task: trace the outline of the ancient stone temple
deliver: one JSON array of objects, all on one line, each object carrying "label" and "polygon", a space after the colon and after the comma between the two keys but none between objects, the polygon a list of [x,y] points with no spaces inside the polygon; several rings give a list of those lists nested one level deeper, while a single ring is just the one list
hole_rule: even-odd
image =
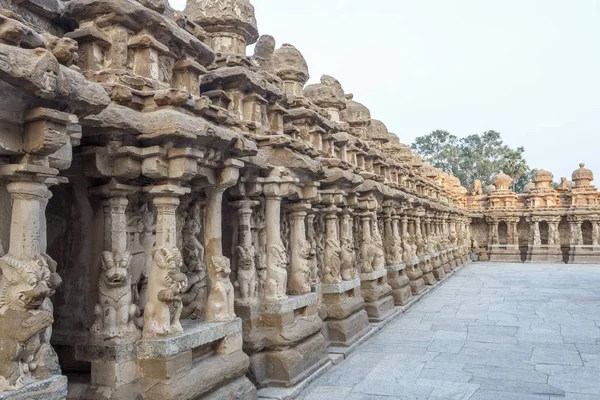
[{"label": "ancient stone temple", "polygon": [[476,181],[473,189],[467,199],[467,208],[472,219],[472,248],[480,260],[543,262],[600,263],[600,194],[591,183],[594,178],[592,171],[580,164],[578,169],[573,172],[571,182],[562,177],[560,184],[552,188],[553,174],[544,170],[539,170],[533,175],[532,182],[527,184],[523,193],[517,194],[509,189],[512,179],[501,171],[494,177],[491,185],[483,195],[480,181]]},{"label": "ancient stone temple", "polygon": [[[457,179],[423,162],[330,75],[307,87],[309,68],[300,51],[288,43],[278,47],[273,36],[259,36],[253,7],[248,0],[189,0],[183,12],[174,11],[165,0],[0,0],[0,208],[0,399],[174,399],[224,399],[293,398],[301,386],[325,370],[466,262],[471,247],[483,258],[514,260],[562,260],[585,262],[600,261],[598,197],[591,171],[582,167],[557,189],[550,188],[551,174],[539,170],[527,194],[512,193],[508,176],[499,173],[488,195],[476,190],[470,197]],[[252,56],[245,50],[256,43]]]}]

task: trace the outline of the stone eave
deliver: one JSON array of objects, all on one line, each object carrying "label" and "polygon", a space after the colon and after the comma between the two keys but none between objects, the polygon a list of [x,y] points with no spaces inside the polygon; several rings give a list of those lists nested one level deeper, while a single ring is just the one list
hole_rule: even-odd
[{"label": "stone eave", "polygon": [[205,66],[211,64],[214,60],[215,56],[212,49],[186,30],[182,28],[168,16],[157,12],[145,7],[140,3],[132,0],[70,0],[64,4],[63,16],[80,21],[98,18],[99,26],[115,23],[119,23],[136,32],[145,29],[153,35],[155,39],[165,44],[172,40],[195,57],[196,61]]},{"label": "stone eave", "polygon": [[245,92],[262,92],[266,93],[265,97],[270,101],[282,101],[285,97],[284,92],[276,86],[270,83],[258,73],[254,72],[242,67],[236,66],[234,67],[224,67],[209,71],[207,74],[201,76],[201,92],[207,90],[235,88]]}]

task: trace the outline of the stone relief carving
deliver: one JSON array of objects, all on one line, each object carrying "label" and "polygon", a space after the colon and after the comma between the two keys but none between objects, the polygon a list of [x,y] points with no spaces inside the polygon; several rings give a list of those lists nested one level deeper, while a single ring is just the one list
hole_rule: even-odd
[{"label": "stone relief carving", "polygon": [[255,266],[256,252],[254,246],[249,246],[249,247],[240,245],[236,247],[235,252],[238,268],[235,286],[238,290],[241,298],[245,299],[257,297],[258,286],[257,273]]},{"label": "stone relief carving", "polygon": [[296,244],[299,248],[299,259],[297,264],[297,268],[291,272],[289,285],[292,293],[306,293],[310,292],[310,266],[312,247],[307,240],[301,240]]},{"label": "stone relief carving", "polygon": [[152,250],[153,262],[148,281],[148,302],[145,308],[143,338],[151,338],[173,336],[183,332],[180,320],[183,307],[181,296],[187,286],[187,276],[181,272],[183,261],[180,251],[176,248],[156,247]]},{"label": "stone relief carving", "polygon": [[57,274],[53,277],[47,261],[49,257],[40,256],[32,260],[23,260],[8,254],[0,259],[0,268],[2,272],[0,279],[0,335],[2,342],[0,349],[0,392],[17,389],[31,382],[37,378],[46,378],[47,373],[58,365],[58,361],[54,352],[49,343],[48,330],[53,322],[52,306],[48,297],[52,295],[60,280]]},{"label": "stone relief carving", "polygon": [[[325,264],[325,219],[323,213],[319,213],[316,215],[314,227],[315,231],[315,258],[318,270],[317,272],[319,279],[324,279],[324,273],[323,269]],[[311,227],[309,224],[309,230]]]},{"label": "stone relief carving", "polygon": [[267,271],[266,253],[267,251],[266,245],[267,241],[266,234],[266,220],[264,210],[265,203],[261,198],[261,204],[258,206],[253,214],[253,243],[257,244],[256,250],[255,263],[257,279],[257,287],[258,295],[260,298],[264,297]]},{"label": "stone relief carving", "polygon": [[373,224],[372,232],[373,262],[373,269],[378,270],[385,269],[385,256],[382,237],[379,229],[379,225],[376,219]]},{"label": "stone relief carving", "polygon": [[207,278],[206,265],[204,261],[205,257],[205,249],[199,239],[202,232],[201,222],[203,219],[201,204],[200,202],[194,202],[190,208],[182,232],[183,245],[182,249],[183,261],[183,265],[181,271],[187,276],[187,289],[182,295],[182,301],[183,307],[182,314],[182,318],[198,318],[203,316],[205,307],[207,287]]},{"label": "stone relief carving", "polygon": [[325,240],[324,257],[324,263],[323,282],[328,284],[339,283],[342,281],[341,274],[341,249],[339,241],[333,238],[328,238]]},{"label": "stone relief carving", "polygon": [[215,272],[215,280],[210,284],[212,285],[206,308],[206,319],[212,322],[220,322],[229,321],[235,318],[234,305],[234,289],[229,277],[231,272],[230,261],[227,257],[221,256],[213,256],[210,261]]},{"label": "stone relief carving", "polygon": [[347,281],[355,279],[357,272],[355,268],[355,257],[354,244],[351,236],[352,232],[350,228],[350,215],[345,215],[342,221],[340,254],[341,274],[343,280]]},{"label": "stone relief carving", "polygon": [[310,269],[310,278],[311,284],[318,284],[321,279],[318,267],[319,267],[317,252],[318,248],[316,236],[317,236],[315,229],[315,214],[308,215],[307,232],[306,236],[311,246],[309,263]]},{"label": "stone relief carving", "polygon": [[265,298],[269,300],[275,300],[287,297],[286,296],[287,274],[287,258],[285,250],[283,246],[279,244],[273,244],[268,250],[270,255],[269,259],[269,263],[267,266],[269,278],[265,285]]},{"label": "stone relief carving", "polygon": [[132,258],[130,252],[117,252],[103,251],[100,256],[101,268],[98,286],[98,302],[95,307],[94,312],[95,320],[90,331],[96,339],[107,342],[117,339],[124,340],[135,340],[139,338],[139,332],[134,322],[137,311],[137,307],[132,301],[131,279],[128,271]]}]

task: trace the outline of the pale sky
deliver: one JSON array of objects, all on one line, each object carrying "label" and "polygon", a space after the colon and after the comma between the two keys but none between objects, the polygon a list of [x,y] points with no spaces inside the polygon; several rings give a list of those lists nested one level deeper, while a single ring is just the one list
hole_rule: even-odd
[{"label": "pale sky", "polygon": [[[500,131],[506,143],[513,147],[524,146],[526,159],[532,168],[543,168],[552,172],[556,182],[563,176],[569,177],[581,161],[594,171],[600,180],[600,50],[600,0],[301,0],[251,0],[256,10],[259,33],[274,35],[279,45],[290,42],[302,52],[308,63],[312,82],[317,82],[322,74],[332,75],[341,82],[345,90],[370,109],[373,117],[381,120],[408,145],[417,137],[439,128],[461,136],[492,130]],[[186,0],[170,0],[174,8],[183,10]]]}]

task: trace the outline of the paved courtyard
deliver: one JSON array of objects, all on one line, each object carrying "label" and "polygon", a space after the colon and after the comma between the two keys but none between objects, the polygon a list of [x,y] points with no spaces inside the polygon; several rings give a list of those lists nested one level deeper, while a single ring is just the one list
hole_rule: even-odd
[{"label": "paved courtyard", "polygon": [[600,266],[553,264],[476,263],[463,268],[406,313],[391,323],[349,357],[311,385],[304,393],[305,400],[385,400],[404,399],[539,400],[546,399],[600,400]]}]

